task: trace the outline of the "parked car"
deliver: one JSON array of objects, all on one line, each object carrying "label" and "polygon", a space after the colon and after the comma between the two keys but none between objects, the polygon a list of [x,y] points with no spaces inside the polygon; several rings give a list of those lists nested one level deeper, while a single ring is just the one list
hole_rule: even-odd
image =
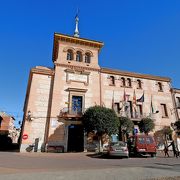
[{"label": "parked car", "polygon": [[115,156],[124,157],[128,158],[129,156],[129,152],[127,146],[127,144],[126,143],[122,141],[117,141],[119,142],[111,142],[108,149],[108,155],[111,156]]},{"label": "parked car", "polygon": [[146,155],[148,154],[152,156],[150,157],[155,157],[156,155],[156,143],[153,136],[149,135],[141,134],[142,135],[138,135],[130,136],[128,140],[128,147],[130,154],[137,155]]}]

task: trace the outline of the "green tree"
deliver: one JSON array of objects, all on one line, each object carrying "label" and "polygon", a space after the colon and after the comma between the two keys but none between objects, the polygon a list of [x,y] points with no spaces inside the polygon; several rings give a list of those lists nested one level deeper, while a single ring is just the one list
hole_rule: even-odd
[{"label": "green tree", "polygon": [[84,127],[87,132],[96,131],[99,138],[100,143],[101,145],[101,138],[104,133],[106,133],[109,135],[118,133],[119,123],[118,117],[117,116],[114,110],[104,107],[98,106],[95,106],[88,108],[85,112],[83,116],[82,120]]},{"label": "green tree", "polygon": [[154,133],[155,137],[161,140],[162,141],[164,141],[162,142],[167,144],[168,136],[172,135],[173,130],[168,126],[164,126],[163,128],[159,130]]},{"label": "green tree", "polygon": [[141,119],[141,120],[138,126],[139,126],[140,132],[145,132],[143,133],[147,134],[154,129],[155,125],[154,121],[150,118],[146,117],[148,118],[145,118]]},{"label": "green tree", "polygon": [[129,133],[133,131],[134,125],[133,121],[132,121],[127,117],[123,117],[123,116],[119,118],[120,124],[120,130],[122,134],[123,140],[126,141],[126,138]]}]

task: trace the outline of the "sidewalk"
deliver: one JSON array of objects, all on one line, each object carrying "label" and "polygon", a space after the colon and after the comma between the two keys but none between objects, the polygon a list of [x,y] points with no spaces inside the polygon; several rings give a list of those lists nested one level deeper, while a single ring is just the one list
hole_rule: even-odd
[{"label": "sidewalk", "polygon": [[[164,151],[162,150],[158,150],[157,153],[156,157],[163,157],[161,158],[166,157],[164,155]],[[174,158],[174,155],[172,150],[170,150],[168,151],[169,155],[170,158]]]}]

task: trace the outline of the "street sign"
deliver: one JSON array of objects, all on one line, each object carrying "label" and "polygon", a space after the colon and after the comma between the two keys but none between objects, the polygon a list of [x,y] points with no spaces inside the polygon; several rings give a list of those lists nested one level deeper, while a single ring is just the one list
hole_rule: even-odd
[{"label": "street sign", "polygon": [[134,128],[134,134],[137,134],[138,133],[138,129]]},{"label": "street sign", "polygon": [[24,140],[28,139],[28,135],[27,134],[23,134],[22,139]]}]

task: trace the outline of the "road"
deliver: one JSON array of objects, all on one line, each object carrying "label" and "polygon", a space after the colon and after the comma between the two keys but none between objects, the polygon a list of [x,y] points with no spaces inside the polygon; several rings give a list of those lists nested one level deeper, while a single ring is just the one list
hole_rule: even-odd
[{"label": "road", "polygon": [[89,153],[20,153],[4,152],[0,152],[0,179],[13,180],[32,180],[30,179],[39,180],[52,180],[56,179],[65,180],[63,179],[70,180],[102,180],[110,180],[108,179],[115,180],[131,180],[149,179],[161,177],[176,177],[176,179],[180,179],[180,158],[164,158],[161,154],[154,158],[147,157],[143,158],[116,159],[104,158],[100,158]]}]

